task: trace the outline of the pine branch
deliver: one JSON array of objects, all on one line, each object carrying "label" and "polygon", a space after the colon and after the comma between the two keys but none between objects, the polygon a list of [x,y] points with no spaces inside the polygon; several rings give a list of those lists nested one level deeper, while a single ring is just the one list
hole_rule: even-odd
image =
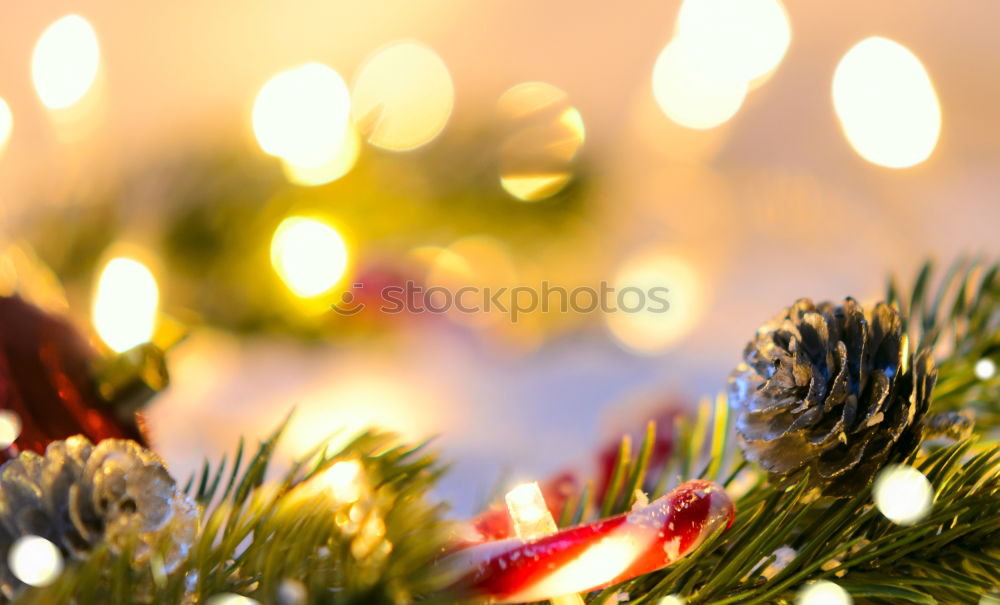
[{"label": "pine branch", "polygon": [[[937,449],[907,461],[927,475],[935,490],[935,507],[931,515],[913,526],[894,525],[873,506],[870,487],[849,499],[825,498],[806,491],[806,478],[793,486],[777,486],[766,481],[764,475],[735,456],[727,463],[715,463],[721,453],[734,445],[736,437],[728,429],[725,397],[716,400],[711,443],[699,446],[692,431],[707,433],[707,422],[679,423],[677,443],[682,445],[670,467],[674,469],[694,468],[710,460],[701,476],[722,482],[732,494],[736,494],[737,520],[731,529],[708,540],[700,549],[669,568],[590,595],[589,603],[603,603],[618,591],[629,595],[629,603],[652,603],[671,595],[680,595],[687,603],[742,604],[794,602],[795,592],[806,582],[824,578],[833,580],[851,593],[857,603],[971,603],[1000,583],[1000,467],[1000,448],[995,444],[983,445],[972,439]],[[775,551],[784,545],[793,548],[796,556],[780,570],[767,569],[775,561]],[[615,468],[633,467],[634,473],[645,473],[641,459],[627,460],[621,458]],[[653,498],[680,480],[680,476],[662,481]],[[707,402],[703,402],[699,417],[706,418]],[[648,434],[639,452],[651,442]],[[618,506],[611,512],[621,512],[626,506]]]},{"label": "pine branch", "polygon": [[898,307],[904,319],[904,328],[918,348],[931,347],[938,353],[938,378],[934,393],[933,407],[936,411],[971,410],[976,412],[976,429],[982,433],[1000,425],[1000,371],[985,380],[975,374],[975,367],[978,362],[987,358],[1000,367],[1000,263],[987,263],[959,259],[946,272],[936,286],[932,286],[933,264],[929,261],[923,265],[914,280],[910,296],[904,297],[896,279],[889,280],[886,300]]},{"label": "pine branch", "polygon": [[[241,442],[232,464],[205,465],[200,475],[188,483],[188,492],[201,507],[201,530],[184,565],[168,576],[155,564],[137,569],[129,564],[131,552],[114,553],[102,546],[81,563],[70,565],[53,586],[25,591],[16,605],[76,602],[81,604],[142,602],[157,605],[203,602],[212,595],[231,592],[249,596],[265,604],[276,603],[279,589],[288,580],[300,581],[308,595],[308,603],[408,603],[419,597],[432,602],[430,595],[440,595],[441,581],[428,564],[440,551],[444,537],[443,508],[429,504],[425,493],[444,471],[432,454],[425,453],[426,445],[402,446],[390,435],[366,431],[333,453],[319,449],[303,457],[275,482],[263,482],[285,425],[260,444],[255,455],[242,465],[245,445]],[[338,502],[325,486],[323,474],[337,462],[357,461],[364,475],[365,493],[355,501]]]}]

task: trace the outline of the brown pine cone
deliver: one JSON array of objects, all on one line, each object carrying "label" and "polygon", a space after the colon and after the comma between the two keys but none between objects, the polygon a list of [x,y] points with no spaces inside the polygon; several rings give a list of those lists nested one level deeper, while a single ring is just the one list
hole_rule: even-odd
[{"label": "brown pine cone", "polygon": [[133,537],[138,537],[132,560],[137,565],[146,563],[154,552],[162,552],[166,571],[171,572],[186,558],[194,539],[198,522],[197,508],[180,490],[159,457],[130,440],[105,440],[94,446],[81,435],[62,441],[51,442],[43,457],[31,452],[24,452],[0,467],[0,600],[13,597],[23,586],[8,569],[7,554],[13,542],[24,535],[36,535],[51,540],[67,557],[82,559],[99,543],[106,542],[119,553]]},{"label": "brown pine cone", "polygon": [[866,313],[857,302],[848,297],[841,306],[802,299],[760,328],[744,351],[743,360],[730,378],[730,404],[737,412],[736,426],[746,458],[763,466],[775,479],[793,481],[808,471],[810,484],[819,487],[825,495],[850,496],[866,486],[887,461],[907,456],[920,444],[923,417],[928,408],[936,373],[930,351],[924,350],[911,357],[905,349],[899,313],[882,302]]}]

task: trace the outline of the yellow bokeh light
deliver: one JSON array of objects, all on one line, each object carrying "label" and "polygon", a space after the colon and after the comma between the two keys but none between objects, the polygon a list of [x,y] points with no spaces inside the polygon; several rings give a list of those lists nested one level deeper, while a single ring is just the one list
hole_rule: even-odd
[{"label": "yellow bokeh light", "polygon": [[211,597],[206,601],[206,605],[260,605],[260,603],[254,599],[241,595],[233,593],[222,593]]},{"label": "yellow bokeh light", "polygon": [[626,349],[638,354],[655,354],[666,350],[688,334],[701,318],[704,302],[703,283],[695,269],[684,259],[668,251],[653,248],[642,252],[627,261],[620,269],[614,281],[615,295],[611,301],[617,309],[605,315],[607,326],[617,341]]},{"label": "yellow bokeh light", "polygon": [[331,495],[336,502],[343,504],[350,504],[360,499],[363,487],[363,470],[360,463],[354,460],[336,462],[318,478],[323,486],[329,488]]},{"label": "yellow bokeh light", "polygon": [[139,261],[124,257],[115,257],[106,264],[98,280],[96,294],[93,301],[92,318],[98,335],[109,347],[118,352],[123,352],[150,340],[155,330],[159,298],[157,282],[148,268]]},{"label": "yellow bokeh light", "polygon": [[283,168],[289,181],[298,185],[307,186],[317,186],[332,182],[342,177],[351,171],[358,159],[361,147],[359,137],[353,127],[349,127],[347,134],[343,138],[340,148],[335,151],[332,156],[321,162],[313,165],[297,164],[283,161]]},{"label": "yellow bokeh light", "polygon": [[[432,288],[448,290],[456,303],[448,308],[448,316],[457,321],[474,325],[486,326],[506,319],[506,314],[496,306],[486,308],[481,299],[474,296],[459,297],[463,288],[473,287],[480,293],[490,290],[495,292],[503,288],[511,288],[517,285],[519,280],[516,266],[508,248],[503,242],[493,237],[484,235],[473,235],[458,240],[443,250],[423,250],[424,254],[430,257],[430,266],[425,280],[428,293]],[[425,305],[429,308],[446,308],[446,302],[440,293],[433,293],[426,298]],[[476,304],[480,312],[466,313],[461,311],[459,304],[466,306]]]},{"label": "yellow bokeh light", "polygon": [[0,97],[0,152],[4,149],[9,141],[13,130],[13,115],[7,101]]},{"label": "yellow bokeh light", "polygon": [[511,195],[523,201],[537,201],[553,195],[562,189],[572,178],[571,167],[574,159],[585,140],[585,129],[582,116],[576,108],[569,105],[566,93],[553,85],[542,82],[524,82],[506,91],[498,100],[498,110],[503,123],[511,130],[500,147],[499,166],[501,186]]},{"label": "yellow bokeh light", "polygon": [[291,217],[284,220],[275,231],[271,243],[271,262],[280,277],[294,294],[303,298],[312,298],[323,294],[331,289],[344,276],[348,261],[347,247],[340,233],[330,225],[312,218],[300,217]]},{"label": "yellow bokeh light", "polygon": [[746,80],[736,76],[729,70],[713,69],[714,65],[704,63],[705,53],[685,38],[676,38],[667,45],[658,58],[654,67],[652,81],[654,97],[661,110],[673,121],[688,128],[703,129],[713,128],[729,120],[740,108],[747,92],[748,85]]},{"label": "yellow bokeh light", "polygon": [[807,584],[796,594],[796,605],[851,605],[853,601],[849,594],[840,586],[832,582],[824,580],[818,580]]},{"label": "yellow bokeh light", "polygon": [[705,66],[719,77],[748,82],[761,77],[775,69],[785,54],[791,39],[789,20],[782,4],[777,0],[684,0],[678,15],[678,36],[697,57],[698,63]]},{"label": "yellow bokeh light", "polygon": [[64,109],[80,101],[94,83],[100,65],[100,50],[96,34],[88,21],[79,15],[70,14],[52,23],[40,36],[34,48],[32,59],[32,79],[37,93],[43,104],[50,109]]},{"label": "yellow bokeh light", "polygon": [[62,572],[63,566],[63,559],[59,550],[53,543],[46,539],[35,535],[28,535],[20,538],[12,545],[8,554],[9,569],[18,580],[30,586],[46,586],[52,584]]},{"label": "yellow bokeh light", "polygon": [[21,422],[20,418],[15,412],[8,410],[0,410],[0,450],[6,449],[15,442],[19,435],[21,430]]},{"label": "yellow bokeh light", "polygon": [[834,107],[846,137],[857,153],[870,162],[890,168],[904,168],[921,163],[931,155],[937,143],[941,128],[941,110],[933,84],[923,65],[913,53],[898,43],[882,37],[870,37],[853,46],[839,62],[834,73],[832,91]]},{"label": "yellow bokeh light", "polygon": [[286,164],[305,169],[320,167],[335,160],[343,150],[349,134],[350,94],[342,77],[333,68],[314,62],[277,74],[264,84],[256,97],[252,114],[253,129],[259,145],[266,153],[281,158]]},{"label": "yellow bokeh light", "polygon": [[[344,447],[357,432],[374,428],[396,433],[404,440],[416,442],[460,420],[460,408],[449,404],[448,385],[428,384],[426,377],[412,374],[395,365],[364,357],[349,363],[339,363],[315,383],[305,385],[298,391],[288,396],[296,402],[300,420],[291,424],[288,448],[291,455],[298,457],[324,441],[331,452]],[[331,436],[331,427],[336,427],[337,433]]]},{"label": "yellow bokeh light", "polygon": [[550,197],[562,190],[571,179],[571,175],[567,173],[554,173],[556,174],[503,175],[500,180],[502,188],[512,196],[523,201],[536,201]]},{"label": "yellow bokeh light", "polygon": [[881,470],[874,483],[873,496],[876,505],[880,512],[893,522],[902,525],[910,525],[922,519],[930,512],[933,503],[934,491],[928,480],[920,471],[905,465],[891,465]]},{"label": "yellow bokeh light", "polygon": [[373,145],[393,151],[404,151],[414,149],[431,141],[442,131],[450,117],[454,103],[454,86],[445,62],[431,49],[416,41],[401,41],[387,46],[365,61],[360,69],[352,87],[353,117],[360,133]]}]

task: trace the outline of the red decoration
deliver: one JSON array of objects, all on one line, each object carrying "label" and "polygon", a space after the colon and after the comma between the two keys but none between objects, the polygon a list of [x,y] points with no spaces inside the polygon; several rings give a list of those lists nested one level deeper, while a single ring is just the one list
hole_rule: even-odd
[{"label": "red decoration", "polygon": [[564,595],[600,589],[669,565],[692,551],[714,532],[731,527],[735,514],[734,505],[721,487],[709,481],[691,480],[646,506],[638,507],[627,513],[568,529],[534,540],[515,538],[482,543],[459,550],[443,561],[461,576],[457,584],[473,594],[499,603],[532,602]]},{"label": "red decoration", "polygon": [[19,297],[0,297],[0,409],[13,411],[21,421],[20,435],[10,449],[0,451],[0,463],[24,449],[42,453],[50,442],[81,433],[94,443],[107,438],[126,438],[145,443],[134,417],[124,420],[117,418],[111,405],[101,398],[90,368],[97,354],[65,319],[48,314],[27,303]]}]

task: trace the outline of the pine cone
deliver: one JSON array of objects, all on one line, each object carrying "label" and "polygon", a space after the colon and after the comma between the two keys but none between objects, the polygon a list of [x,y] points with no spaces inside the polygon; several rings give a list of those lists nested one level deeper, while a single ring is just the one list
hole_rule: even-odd
[{"label": "pine cone", "polygon": [[196,506],[179,489],[160,458],[132,441],[108,439],[95,446],[82,436],[75,436],[63,441],[51,442],[43,456],[27,451],[0,467],[0,592],[9,599],[23,586],[13,576],[7,566],[7,552],[14,541],[25,535],[37,535],[52,541],[67,557],[82,559],[99,543],[106,542],[117,553],[134,537],[139,537],[133,552],[133,564],[138,566],[147,562],[154,552],[162,552],[167,573],[174,570],[186,557],[193,542],[198,522]]},{"label": "pine cone", "polygon": [[745,456],[765,468],[775,479],[796,480],[808,470],[811,484],[831,496],[849,496],[868,485],[878,470],[889,460],[909,455],[920,443],[923,419],[936,377],[930,352],[925,350],[907,359],[899,313],[881,302],[867,313],[850,297],[841,306],[802,299],[760,329],[744,351],[743,360],[730,379],[730,402],[737,412],[736,424]]}]

